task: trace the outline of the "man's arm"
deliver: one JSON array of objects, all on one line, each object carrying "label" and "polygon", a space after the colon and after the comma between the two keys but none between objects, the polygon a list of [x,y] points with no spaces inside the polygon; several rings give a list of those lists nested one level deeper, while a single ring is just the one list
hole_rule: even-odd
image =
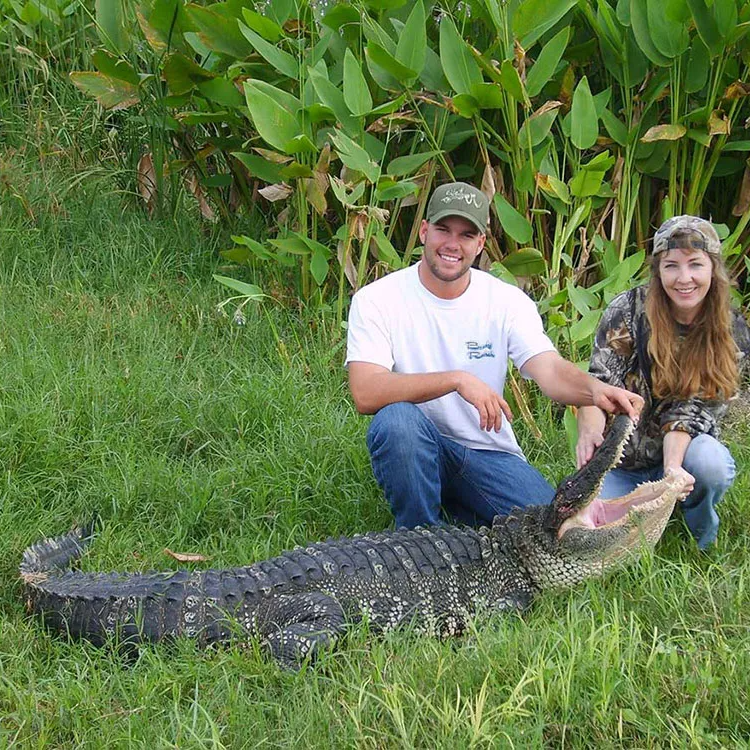
[{"label": "man's arm", "polygon": [[557,352],[548,351],[536,355],[525,362],[521,369],[522,374],[535,380],[545,395],[554,400],[562,403],[583,406],[595,405],[604,411],[611,413],[622,412],[636,420],[644,404],[641,396],[621,388],[606,384],[579,369],[575,365],[561,357]]},{"label": "man's arm", "polygon": [[500,431],[503,414],[510,421],[513,416],[506,401],[484,382],[472,374],[458,370],[441,372],[411,374],[395,373],[382,366],[367,362],[353,361],[348,364],[350,390],[357,410],[363,414],[373,414],[386,405],[399,402],[422,403],[455,392],[478,410],[480,429]]}]

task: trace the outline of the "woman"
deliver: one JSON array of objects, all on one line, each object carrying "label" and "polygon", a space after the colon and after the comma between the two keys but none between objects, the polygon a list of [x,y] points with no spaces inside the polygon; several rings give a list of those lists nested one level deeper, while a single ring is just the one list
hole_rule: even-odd
[{"label": "woman", "polygon": [[[589,372],[604,381],[639,393],[646,401],[637,428],[619,467],[606,474],[601,496],[608,499],[629,493],[638,483],[661,478],[667,471],[686,471],[694,482],[682,506],[688,527],[702,550],[716,540],[719,520],[715,507],[734,480],[735,464],[729,451],[719,440],[719,423],[746,370],[750,348],[750,330],[741,315],[730,307],[728,275],[721,256],[720,240],[712,224],[696,216],[678,216],[663,223],[654,236],[650,283],[616,296],[604,313],[596,335]],[[606,416],[597,406],[578,409],[577,466],[585,465],[601,442]]]}]

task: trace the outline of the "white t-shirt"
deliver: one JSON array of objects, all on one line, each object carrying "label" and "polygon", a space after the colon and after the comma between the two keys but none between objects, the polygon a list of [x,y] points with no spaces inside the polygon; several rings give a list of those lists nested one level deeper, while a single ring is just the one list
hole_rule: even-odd
[{"label": "white t-shirt", "polygon": [[[355,360],[377,364],[395,372],[408,374],[462,370],[474,374],[502,396],[509,357],[518,368],[534,355],[556,349],[546,334],[534,302],[522,291],[482,271],[472,269],[469,287],[459,298],[448,300],[436,297],[421,284],[417,264],[391,274],[362,288],[354,296],[349,316],[346,365]],[[471,448],[501,450],[524,457],[507,419],[503,418],[500,432],[480,430],[478,410],[454,392],[417,405],[443,435]]]}]

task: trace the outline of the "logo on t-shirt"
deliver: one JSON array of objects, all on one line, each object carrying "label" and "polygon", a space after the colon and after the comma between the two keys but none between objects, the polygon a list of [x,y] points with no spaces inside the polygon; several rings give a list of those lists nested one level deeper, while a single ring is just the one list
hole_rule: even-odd
[{"label": "logo on t-shirt", "polygon": [[487,357],[495,357],[493,350],[493,345],[491,341],[484,344],[480,344],[474,341],[466,341],[468,359],[479,359]]}]

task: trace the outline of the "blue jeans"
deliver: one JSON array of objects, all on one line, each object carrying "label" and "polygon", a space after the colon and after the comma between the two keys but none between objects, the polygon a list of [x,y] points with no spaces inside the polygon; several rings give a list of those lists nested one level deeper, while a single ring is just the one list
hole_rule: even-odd
[{"label": "blue jeans", "polygon": [[373,418],[366,437],[374,473],[394,514],[397,528],[440,523],[441,506],[444,514],[460,522],[472,525],[490,524],[495,515],[506,515],[515,507],[550,503],[555,491],[538,471],[517,455],[501,451],[471,449],[439,434],[434,424],[414,404],[401,402],[383,407]]},{"label": "blue jeans", "polygon": [[[715,508],[735,479],[735,463],[731,454],[725,446],[709,435],[701,434],[691,440],[683,461],[683,468],[695,477],[695,487],[688,497],[680,504],[688,528],[695,538],[700,549],[704,549],[716,540],[719,524],[719,518]],[[613,469],[606,475],[600,497],[607,499],[624,495],[630,492],[639,484],[645,481],[654,481],[663,478],[663,466],[656,466],[635,470]]]}]

